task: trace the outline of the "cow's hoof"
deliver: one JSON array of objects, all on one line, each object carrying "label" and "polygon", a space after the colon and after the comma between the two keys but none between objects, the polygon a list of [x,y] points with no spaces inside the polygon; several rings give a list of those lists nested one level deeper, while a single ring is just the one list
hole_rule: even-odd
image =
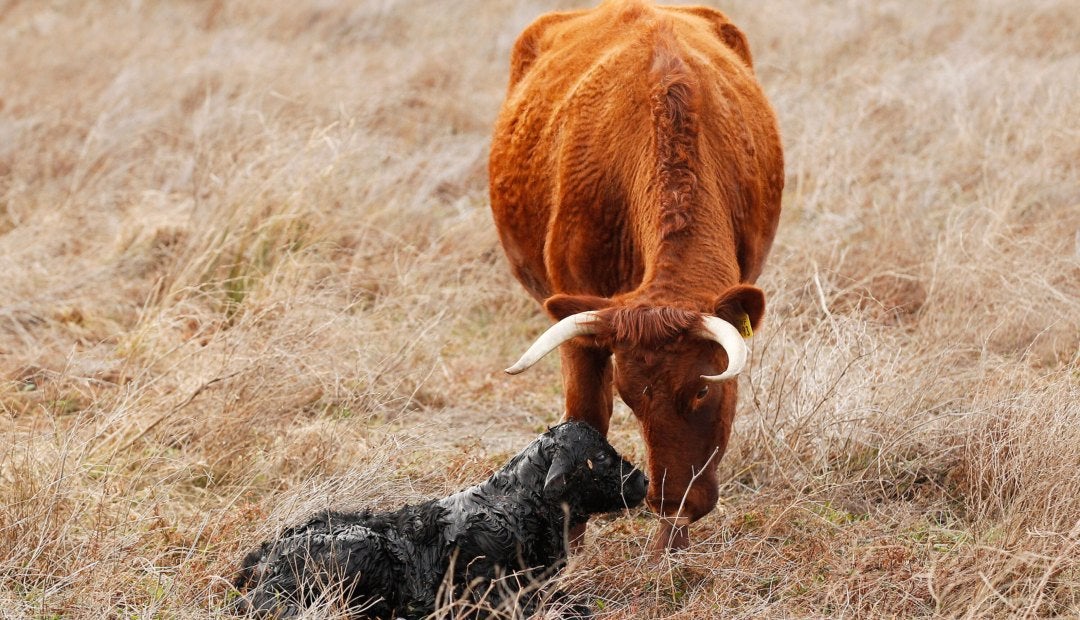
[{"label": "cow's hoof", "polygon": [[689,530],[688,525],[676,525],[666,521],[662,521],[656,537],[650,543],[649,550],[655,555],[661,554],[669,551],[680,550],[688,548],[690,543],[689,538]]},{"label": "cow's hoof", "polygon": [[577,525],[570,527],[568,533],[568,541],[569,551],[572,553],[578,553],[584,546],[587,523],[582,523]]}]

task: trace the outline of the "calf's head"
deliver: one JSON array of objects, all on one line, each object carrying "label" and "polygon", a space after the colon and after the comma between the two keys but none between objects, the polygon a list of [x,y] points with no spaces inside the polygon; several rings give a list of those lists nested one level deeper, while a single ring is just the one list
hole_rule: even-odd
[{"label": "calf's head", "polygon": [[573,516],[579,517],[637,507],[645,497],[648,482],[643,473],[619,455],[597,430],[582,422],[571,421],[552,427],[544,436],[550,440],[549,447],[550,462],[544,482],[543,495],[547,501],[566,505]]}]

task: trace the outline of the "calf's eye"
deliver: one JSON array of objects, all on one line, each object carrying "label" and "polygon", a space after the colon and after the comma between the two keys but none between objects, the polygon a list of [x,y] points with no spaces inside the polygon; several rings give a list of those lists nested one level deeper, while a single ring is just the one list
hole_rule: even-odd
[{"label": "calf's eye", "polygon": [[708,386],[704,386],[696,393],[696,399],[700,400],[704,398],[708,394],[709,388]]}]

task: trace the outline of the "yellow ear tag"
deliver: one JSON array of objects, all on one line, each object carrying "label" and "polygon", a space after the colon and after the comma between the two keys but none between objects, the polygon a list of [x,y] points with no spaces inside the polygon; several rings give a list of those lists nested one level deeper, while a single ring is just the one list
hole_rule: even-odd
[{"label": "yellow ear tag", "polygon": [[749,317],[746,313],[743,313],[738,323],[737,328],[744,339],[748,339],[753,337],[753,332]]}]

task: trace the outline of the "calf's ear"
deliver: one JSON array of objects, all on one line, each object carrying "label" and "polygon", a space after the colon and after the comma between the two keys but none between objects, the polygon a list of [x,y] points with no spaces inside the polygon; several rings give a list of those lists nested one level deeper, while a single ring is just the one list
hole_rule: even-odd
[{"label": "calf's ear", "polygon": [[765,299],[763,291],[756,286],[744,284],[740,284],[731,287],[724,291],[717,299],[714,304],[714,314],[720,318],[738,327],[743,324],[744,316],[749,318],[749,322],[752,329],[757,330],[765,310]]},{"label": "calf's ear", "polygon": [[556,452],[546,476],[544,486],[544,496],[551,498],[556,497],[561,495],[567,486],[567,479],[569,475],[573,470],[573,464],[570,456],[564,451],[556,449]]},{"label": "calf's ear", "polygon": [[561,320],[569,316],[582,312],[600,310],[610,307],[613,302],[608,298],[586,295],[576,295],[556,294],[545,300],[544,306],[549,315],[556,320]]}]

